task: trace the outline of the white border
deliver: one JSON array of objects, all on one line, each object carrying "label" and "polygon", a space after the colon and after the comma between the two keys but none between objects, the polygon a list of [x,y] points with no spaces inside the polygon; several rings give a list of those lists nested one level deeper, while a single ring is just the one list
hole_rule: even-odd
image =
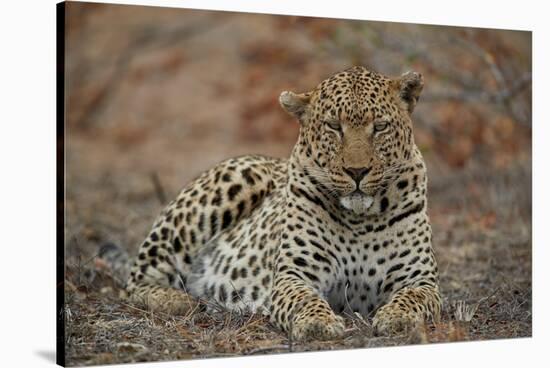
[{"label": "white border", "polygon": [[[0,271],[1,293],[1,315],[2,367],[21,366],[37,367],[52,365],[52,360],[44,357],[55,350],[55,55],[55,0],[3,2],[1,12],[1,110],[0,137],[1,177],[2,251]],[[232,367],[275,367],[298,364],[319,367],[350,365],[364,366],[404,364],[408,367],[535,366],[537,361],[546,361],[543,349],[549,340],[548,298],[545,281],[550,280],[545,262],[549,262],[548,237],[542,233],[548,227],[549,183],[546,160],[549,118],[548,101],[549,65],[547,11],[543,1],[473,1],[469,0],[429,2],[413,1],[362,1],[340,0],[333,2],[311,1],[206,1],[110,1],[116,3],[166,6],[358,19],[379,20],[529,30],[533,31],[534,68],[534,128],[533,132],[534,178],[534,281],[534,338],[484,342],[458,343],[423,346],[224,359],[199,360],[167,363],[140,364],[139,367],[216,367],[222,365]],[[32,206],[33,216],[28,215]]]}]

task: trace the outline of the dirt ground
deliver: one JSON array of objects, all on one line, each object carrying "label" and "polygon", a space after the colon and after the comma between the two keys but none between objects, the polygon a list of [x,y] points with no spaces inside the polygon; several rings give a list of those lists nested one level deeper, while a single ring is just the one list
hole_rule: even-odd
[{"label": "dirt ground", "polygon": [[[528,337],[532,336],[531,292],[531,158],[530,33],[497,31],[270,16],[72,3],[68,6],[66,59],[67,117],[66,121],[65,278],[66,361],[68,365],[104,364],[386,346],[457,341]],[[160,210],[188,181],[224,158],[247,153],[259,153],[280,157],[288,156],[297,135],[297,125],[278,108],[277,95],[284,89],[303,91],[333,73],[353,64],[362,64],[389,75],[412,69],[423,72],[427,84],[414,118],[416,140],[427,161],[429,177],[429,206],[444,303],[443,320],[436,325],[427,325],[402,336],[374,337],[369,319],[346,315],[347,330],[343,340],[302,343],[288,340],[261,316],[198,312],[179,317],[149,313],[119,299],[120,285],[96,258],[100,246],[111,241],[134,255]]]}]

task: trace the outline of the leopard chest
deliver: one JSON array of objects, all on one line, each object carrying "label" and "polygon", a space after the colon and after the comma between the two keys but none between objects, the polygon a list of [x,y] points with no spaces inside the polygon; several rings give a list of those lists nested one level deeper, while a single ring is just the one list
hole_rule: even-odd
[{"label": "leopard chest", "polygon": [[379,306],[387,302],[392,293],[411,279],[411,275],[417,275],[416,269],[425,249],[419,245],[413,246],[412,238],[407,236],[406,232],[400,231],[388,231],[384,233],[357,238],[344,239],[339,254],[339,267],[324,291],[325,297],[336,312],[351,311],[366,315],[373,313]]}]

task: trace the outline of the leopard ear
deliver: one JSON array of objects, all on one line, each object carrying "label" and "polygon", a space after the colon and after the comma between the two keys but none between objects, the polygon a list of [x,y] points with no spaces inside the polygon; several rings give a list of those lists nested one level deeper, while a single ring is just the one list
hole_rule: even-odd
[{"label": "leopard ear", "polygon": [[418,101],[424,85],[423,75],[417,72],[410,71],[401,75],[401,76],[398,80],[398,90],[399,96],[403,102],[405,102],[408,112],[412,113]]},{"label": "leopard ear", "polygon": [[279,102],[283,109],[291,115],[296,117],[301,121],[302,118],[310,101],[311,96],[311,92],[299,94],[289,91],[283,91],[279,97]]}]

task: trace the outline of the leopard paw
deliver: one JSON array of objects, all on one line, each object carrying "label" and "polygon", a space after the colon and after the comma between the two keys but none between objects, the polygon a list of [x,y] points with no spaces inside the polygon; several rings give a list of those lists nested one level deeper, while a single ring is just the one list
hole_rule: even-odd
[{"label": "leopard paw", "polygon": [[344,333],[344,321],[342,317],[335,315],[330,316],[307,317],[298,320],[293,324],[292,331],[292,337],[297,340],[303,341],[314,340],[327,340],[336,339],[342,337]]},{"label": "leopard paw", "polygon": [[199,300],[182,291],[173,289],[158,287],[151,288],[151,287],[144,286],[142,287],[138,287],[129,297],[130,301],[143,306],[150,311],[163,313],[171,315],[184,315],[196,311],[200,311],[204,309],[204,305],[201,304]]},{"label": "leopard paw", "polygon": [[379,309],[375,316],[374,315],[373,324],[374,330],[376,335],[383,335],[385,336],[403,333],[410,331],[420,324],[422,321],[418,314],[403,310],[395,305],[385,305]]}]

